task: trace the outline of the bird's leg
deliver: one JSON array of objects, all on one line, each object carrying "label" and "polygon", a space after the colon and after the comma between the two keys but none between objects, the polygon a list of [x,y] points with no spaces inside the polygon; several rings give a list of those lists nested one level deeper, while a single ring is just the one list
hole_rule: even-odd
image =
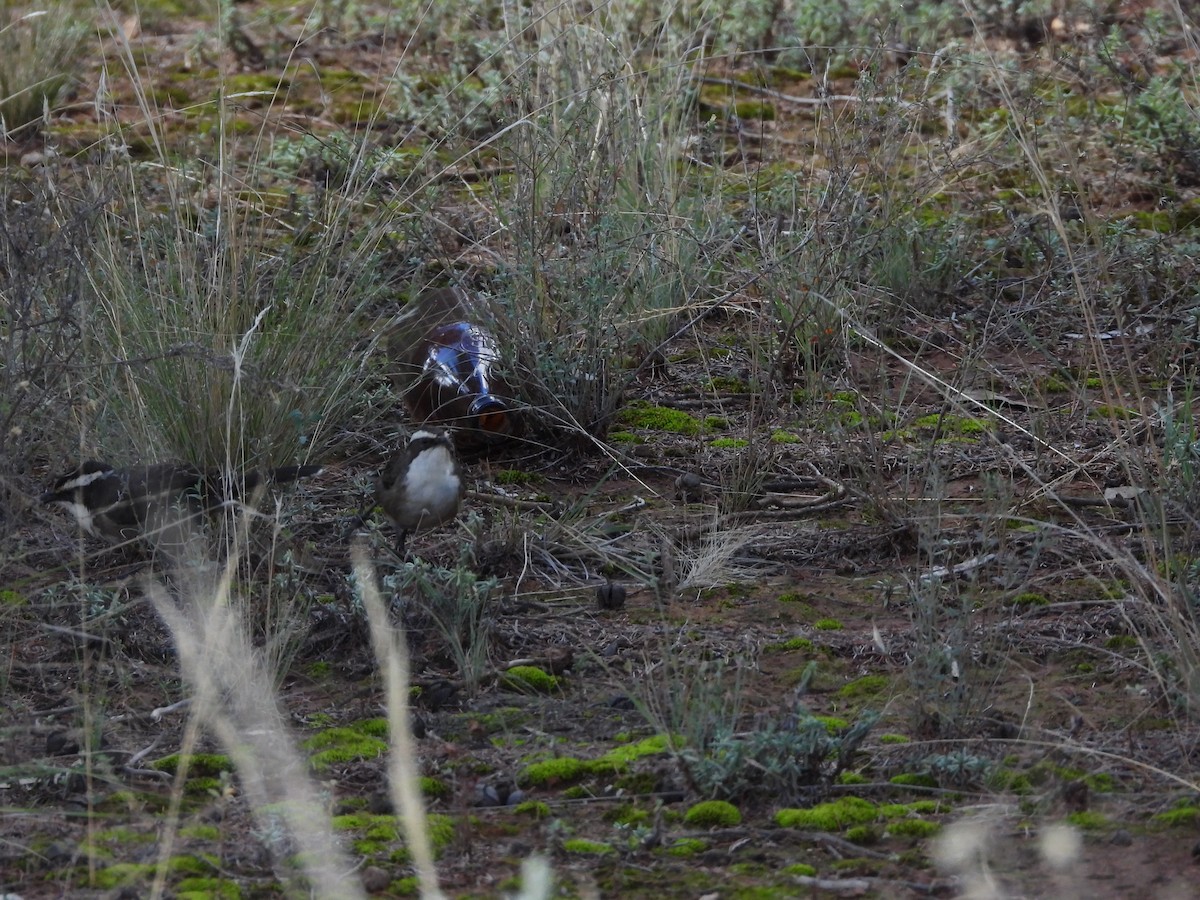
[{"label": "bird's leg", "polygon": [[395,550],[397,557],[403,562],[405,558],[405,546],[407,534],[406,530],[397,525],[395,528],[397,536],[397,540]]}]

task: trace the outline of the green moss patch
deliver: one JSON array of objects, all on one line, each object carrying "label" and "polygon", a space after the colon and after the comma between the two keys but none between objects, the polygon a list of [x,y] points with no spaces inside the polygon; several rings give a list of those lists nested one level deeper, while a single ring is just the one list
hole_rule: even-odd
[{"label": "green moss patch", "polygon": [[174,896],[179,900],[239,900],[243,896],[240,888],[236,882],[227,879],[217,878],[197,878],[182,879],[175,887]]},{"label": "green moss patch", "polygon": [[588,762],[574,757],[560,757],[528,765],[518,778],[521,784],[529,786],[552,786],[556,784],[578,780],[591,771]]},{"label": "green moss patch", "polygon": [[867,824],[852,826],[845,831],[845,835],[846,839],[856,844],[867,845],[878,843],[880,836],[877,828],[873,825]]},{"label": "green moss patch", "polygon": [[809,639],[801,637],[797,637],[781,642],[769,644],[764,647],[764,652],[774,653],[777,652],[788,652],[797,651],[810,652],[815,649],[814,643]]},{"label": "green moss patch", "polygon": [[382,757],[388,750],[388,743],[368,731],[377,731],[379,720],[368,720],[357,727],[338,727],[327,729],[311,737],[303,743],[306,750],[315,751],[308,762],[315,771],[324,771],[335,765]]},{"label": "green moss patch", "polygon": [[[640,758],[666,752],[669,745],[666,735],[656,735],[635,743],[616,747],[597,759],[588,761],[566,756],[533,763],[526,767],[518,779],[524,785],[551,785],[574,781],[591,774],[614,775],[625,770],[630,762]],[[644,786],[653,786],[653,776],[646,776]],[[625,789],[634,792],[645,792],[635,789],[633,784],[625,784]]]},{"label": "green moss patch", "polygon": [[875,804],[861,798],[847,797],[833,802],[823,803],[808,809],[783,809],[776,812],[775,821],[780,827],[828,831],[838,831],[855,825],[868,824],[874,821],[879,813]]},{"label": "green moss patch", "polygon": [[420,779],[420,786],[422,794],[427,798],[438,799],[447,797],[450,793],[450,788],[445,782],[439,779],[423,775]]},{"label": "green moss patch", "polygon": [[737,807],[728,802],[719,800],[712,800],[698,803],[689,808],[685,814],[684,821],[689,826],[702,828],[719,827],[731,827],[740,824],[742,820],[741,814]]},{"label": "green moss patch", "polygon": [[221,754],[173,754],[150,763],[150,767],[157,770],[167,772],[173,775],[179,771],[181,763],[186,762],[188,777],[198,777],[202,776],[217,777],[224,772],[233,772],[233,763],[228,756]]},{"label": "green moss patch", "polygon": [[902,819],[890,823],[885,829],[888,836],[898,836],[914,838],[928,838],[941,830],[941,824],[922,819]]},{"label": "green moss patch", "polygon": [[623,765],[643,757],[665,753],[669,748],[669,742],[666,735],[655,735],[634,743],[616,747],[604,754],[600,759],[602,761],[615,763]]},{"label": "green moss patch", "polygon": [[805,877],[815,877],[817,874],[817,869],[812,865],[801,863],[797,863],[787,866],[782,870],[784,874]]},{"label": "green moss patch", "polygon": [[685,857],[694,855],[705,852],[708,848],[708,842],[697,838],[682,838],[675,841],[669,846],[665,848],[665,853],[672,856]]},{"label": "green moss patch", "polygon": [[1102,831],[1112,826],[1109,820],[1102,814],[1092,810],[1082,810],[1068,814],[1066,818],[1068,823],[1082,830],[1089,831]]},{"label": "green moss patch", "polygon": [[530,473],[515,469],[503,469],[495,473],[494,478],[495,483],[501,485],[512,485],[512,486],[533,484],[542,481],[541,476],[534,473]]},{"label": "green moss patch", "polygon": [[646,444],[646,438],[627,431],[615,431],[608,434],[608,439],[611,443],[642,444]]},{"label": "green moss patch", "polygon": [[559,679],[554,676],[535,666],[515,666],[505,672],[501,680],[502,687],[522,693],[540,694],[551,693],[559,688]]},{"label": "green moss patch", "polygon": [[149,863],[117,863],[95,872],[94,887],[104,890],[112,890],[137,884],[152,877],[156,869],[156,865]]},{"label": "green moss patch", "polygon": [[965,436],[978,436],[988,432],[990,428],[986,422],[978,419],[954,415],[945,415],[936,413],[919,418],[913,423],[915,428],[922,429],[938,429],[944,434],[955,434]]},{"label": "green moss patch", "polygon": [[665,407],[651,405],[641,402],[634,402],[618,413],[618,421],[628,426],[650,430],[681,434],[691,436],[698,435],[702,429],[702,424],[692,416],[685,412]]},{"label": "green moss patch", "polygon": [[839,696],[848,700],[861,700],[875,697],[887,690],[890,684],[890,679],[883,675],[867,675],[850,682],[843,686],[838,692]]},{"label": "green moss patch", "polygon": [[1050,601],[1044,595],[1034,592],[1024,592],[1014,597],[1013,602],[1015,605],[1022,606],[1037,607],[1049,605]]},{"label": "green moss patch", "polygon": [[834,716],[814,716],[813,718],[823,723],[829,733],[834,734],[843,731],[849,727],[849,720]]},{"label": "green moss patch", "polygon": [[1155,815],[1151,818],[1152,823],[1169,827],[1183,827],[1190,826],[1200,823],[1200,807],[1190,804],[1182,803],[1174,808]]}]

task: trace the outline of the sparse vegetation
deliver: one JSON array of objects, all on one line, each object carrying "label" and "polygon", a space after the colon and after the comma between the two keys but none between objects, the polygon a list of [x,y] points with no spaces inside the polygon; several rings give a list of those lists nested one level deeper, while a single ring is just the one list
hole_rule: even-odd
[{"label": "sparse vegetation", "polygon": [[[1200,264],[1200,63],[1190,11],[1177,4],[972,4],[736,0],[732,5],[644,3],[285,7],[254,1],[217,7],[0,6],[0,621],[4,642],[0,834],[23,864],[5,875],[12,894],[475,896],[481,884],[531,900],[576,893],[783,896],[821,892],[926,893],[944,872],[966,893],[1046,891],[1049,877],[1087,876],[1089,894],[1144,880],[1138,860],[1154,858],[1157,890],[1186,894],[1197,810],[1200,688],[1197,268]],[[469,488],[462,522],[412,534],[403,560],[374,531],[355,539],[376,468],[411,429],[384,336],[408,297],[451,284],[472,298],[464,315],[495,334],[518,428],[509,442],[461,449]],[[170,553],[103,545],[36,501],[54,474],[90,457],[240,468],[320,460],[327,472],[294,490],[240,499]],[[774,823],[771,842],[732,839]]]}]

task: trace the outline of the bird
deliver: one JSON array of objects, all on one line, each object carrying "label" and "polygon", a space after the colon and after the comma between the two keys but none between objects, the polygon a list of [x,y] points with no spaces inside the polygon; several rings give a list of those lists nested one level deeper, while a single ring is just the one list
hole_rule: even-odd
[{"label": "bird", "polygon": [[465,490],[465,484],[449,432],[420,429],[412,434],[404,449],[393,456],[377,477],[375,485],[376,502],[395,527],[397,536],[396,553],[403,558],[405,541],[409,533],[436,527],[453,519],[460,509]]},{"label": "bird", "polygon": [[480,301],[459,288],[419,289],[386,330],[386,347],[392,361],[392,378],[416,427],[450,427],[458,448],[468,450],[485,448],[509,440],[517,429],[513,391],[504,376],[501,346],[495,335],[478,322],[485,311]]},{"label": "bird", "polygon": [[144,538],[154,541],[169,530],[177,534],[180,526],[235,502],[269,483],[284,483],[319,474],[323,467],[316,465],[301,465],[234,473],[213,468],[205,469],[189,464],[159,463],[119,469],[102,460],[88,460],[53,480],[52,488],[40,496],[41,504],[61,506],[73,515],[84,532],[113,542],[128,543]]}]

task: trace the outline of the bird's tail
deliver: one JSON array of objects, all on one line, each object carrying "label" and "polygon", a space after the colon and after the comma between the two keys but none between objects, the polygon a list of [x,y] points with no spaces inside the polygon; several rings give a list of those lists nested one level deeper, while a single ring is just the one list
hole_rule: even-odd
[{"label": "bird's tail", "polygon": [[240,474],[236,481],[224,475],[219,480],[225,499],[252,498],[257,491],[273,483],[288,483],[303,478],[316,476],[324,470],[321,465],[294,465],[262,470],[256,469]]},{"label": "bird's tail", "polygon": [[277,483],[289,482],[308,477],[315,477],[323,471],[323,467],[319,465],[298,465],[292,466],[279,467],[268,471],[267,477],[269,481]]}]

